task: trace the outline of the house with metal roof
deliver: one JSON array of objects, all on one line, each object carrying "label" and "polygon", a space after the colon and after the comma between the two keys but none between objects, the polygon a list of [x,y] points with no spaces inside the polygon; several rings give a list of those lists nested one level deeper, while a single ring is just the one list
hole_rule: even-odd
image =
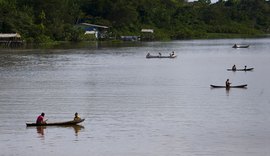
[{"label": "house with metal roof", "polygon": [[80,24],[77,24],[85,30],[85,35],[96,35],[94,36],[98,39],[102,39],[107,38],[108,35],[107,35],[109,27],[107,26],[93,24],[87,23],[78,23]]},{"label": "house with metal roof", "polygon": [[0,45],[6,46],[9,47],[19,46],[23,44],[23,42],[21,38],[21,35],[17,33],[0,33]]},{"label": "house with metal roof", "polygon": [[141,29],[141,40],[148,41],[154,40],[154,30],[152,29]]}]

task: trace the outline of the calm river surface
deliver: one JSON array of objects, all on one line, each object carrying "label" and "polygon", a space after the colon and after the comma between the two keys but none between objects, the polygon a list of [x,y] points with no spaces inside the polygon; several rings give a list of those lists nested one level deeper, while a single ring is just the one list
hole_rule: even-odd
[{"label": "calm river surface", "polygon": [[[39,155],[62,156],[86,155],[97,156],[263,156],[270,155],[270,39],[223,39],[219,40],[200,40],[161,42],[133,43],[126,45],[86,47],[82,48],[34,49],[19,50],[5,49],[0,50],[0,156],[35,156]],[[45,112],[48,122],[72,120],[75,112],[79,113],[81,117],[86,119],[80,126],[72,127],[55,127],[29,128],[24,124],[28,121],[33,122],[41,112]],[[211,89],[209,84],[224,85],[228,77],[233,85],[248,84],[247,89]],[[145,56],[148,51],[153,54],[160,52],[165,55],[173,51],[179,56],[174,59],[146,59]],[[226,71],[234,64],[238,67],[255,67],[253,72],[232,72]],[[250,44],[249,49],[232,49],[234,43]]]}]

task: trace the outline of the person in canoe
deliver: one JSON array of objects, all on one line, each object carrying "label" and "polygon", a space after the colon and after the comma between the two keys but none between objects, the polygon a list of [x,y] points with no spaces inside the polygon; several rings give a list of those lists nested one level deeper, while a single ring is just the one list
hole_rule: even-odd
[{"label": "person in canoe", "polygon": [[230,84],[229,79],[227,79],[225,83],[227,89],[228,87],[229,89],[231,82]]},{"label": "person in canoe", "polygon": [[81,120],[81,118],[79,116],[77,112],[75,114],[74,120]]},{"label": "person in canoe", "polygon": [[46,121],[44,119],[45,113],[42,112],[41,115],[38,116],[36,122],[36,124],[46,124]]},{"label": "person in canoe", "polygon": [[244,70],[246,71],[247,70],[247,66],[245,64]]},{"label": "person in canoe", "polygon": [[171,57],[175,55],[173,50],[171,54],[170,52],[170,55]]},{"label": "person in canoe", "polygon": [[236,71],[236,65],[234,64],[232,68],[233,71]]}]

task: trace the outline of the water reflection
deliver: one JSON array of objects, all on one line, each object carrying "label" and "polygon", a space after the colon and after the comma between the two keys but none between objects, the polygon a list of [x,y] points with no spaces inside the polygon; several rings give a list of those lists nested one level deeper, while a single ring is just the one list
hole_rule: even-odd
[{"label": "water reflection", "polygon": [[74,130],[76,136],[78,136],[78,134],[83,128],[84,130],[84,126],[80,125],[67,125],[63,126],[56,126],[59,127],[64,127],[68,128],[72,127]]},{"label": "water reflection", "polygon": [[62,126],[36,126],[36,130],[38,135],[40,136],[38,137],[44,138],[45,134],[45,130],[50,127],[63,128],[73,128],[75,135],[76,136],[78,136],[79,132],[83,129],[84,129],[84,126],[80,125],[66,125]]},{"label": "water reflection", "polygon": [[231,91],[236,89],[237,91],[238,89],[241,90],[246,90],[247,88],[248,87],[240,88],[214,88],[212,87],[209,89],[214,90],[218,90],[222,89],[223,90],[224,89],[227,97],[228,96],[230,95],[230,92],[233,92]]},{"label": "water reflection", "polygon": [[229,94],[230,88],[226,88],[226,95],[229,96]]},{"label": "water reflection", "polygon": [[39,135],[44,136],[44,129],[46,129],[46,126],[37,126],[36,129],[38,134],[41,134]]}]

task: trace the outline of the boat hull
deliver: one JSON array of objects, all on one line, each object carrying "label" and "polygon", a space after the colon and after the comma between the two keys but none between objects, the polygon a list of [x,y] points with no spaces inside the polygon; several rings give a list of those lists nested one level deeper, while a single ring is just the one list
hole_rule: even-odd
[{"label": "boat hull", "polygon": [[248,48],[250,46],[248,45],[235,45],[231,48]]},{"label": "boat hull", "polygon": [[251,71],[255,68],[249,68],[245,69],[235,69],[237,70],[230,69],[226,69],[229,71]]},{"label": "boat hull", "polygon": [[211,85],[209,85],[213,88],[246,88],[247,86],[247,84],[243,84],[245,85],[239,85],[227,87],[225,86]]},{"label": "boat hull", "polygon": [[74,120],[63,122],[55,122],[43,124],[30,123],[26,123],[26,126],[61,126],[72,125],[76,125],[84,121],[86,119],[82,119],[80,120]]},{"label": "boat hull", "polygon": [[150,55],[151,56],[147,56],[145,57],[149,59],[150,58],[176,58],[177,56],[178,55],[170,56],[162,56],[156,55],[158,56]]}]

